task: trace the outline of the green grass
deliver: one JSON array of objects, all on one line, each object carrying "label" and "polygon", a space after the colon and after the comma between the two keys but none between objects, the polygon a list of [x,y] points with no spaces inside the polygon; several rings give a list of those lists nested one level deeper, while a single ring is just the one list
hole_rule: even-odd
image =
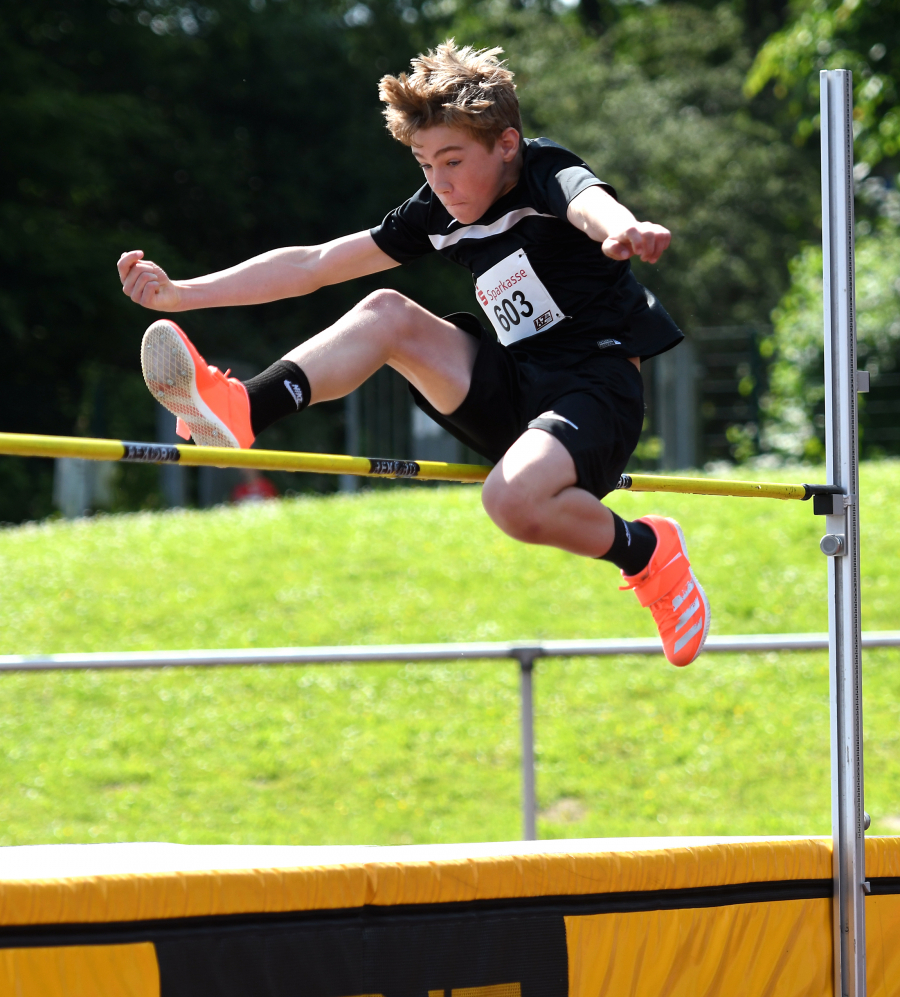
[{"label": "green grass", "polygon": [[[18,675],[0,676],[0,843],[139,840],[277,843],[384,843],[507,839],[519,836],[518,675],[513,663]],[[408,488],[347,497],[294,499],[258,506],[45,523],[0,531],[0,653],[650,635],[654,625],[609,565],[514,543],[498,532],[481,512],[477,488]],[[711,833],[827,833],[829,826],[828,674],[825,654],[706,655],[687,670],[675,670],[658,658],[579,659],[538,662],[535,682],[541,836]],[[826,563],[817,546],[823,523],[807,503],[619,494],[610,503],[628,519],[655,509],[680,519],[713,608],[713,633],[825,630]],[[884,651],[865,655],[867,803],[877,833],[900,828],[900,654]],[[894,498],[900,491],[900,463],[864,465],[862,487],[864,629],[898,629],[900,536]],[[778,473],[783,480],[823,480],[822,470]]]}]

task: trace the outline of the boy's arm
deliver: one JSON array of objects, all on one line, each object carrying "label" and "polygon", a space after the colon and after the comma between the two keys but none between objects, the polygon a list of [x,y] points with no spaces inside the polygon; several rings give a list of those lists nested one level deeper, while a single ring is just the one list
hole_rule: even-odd
[{"label": "boy's arm", "polygon": [[671,233],[664,227],[648,222],[638,222],[629,210],[599,186],[595,185],[587,188],[573,198],[568,207],[567,218],[575,227],[583,231],[593,240],[601,243],[604,254],[613,259],[622,260],[638,255],[643,262],[656,263],[671,241]]},{"label": "boy's arm", "polygon": [[117,265],[124,292],[135,302],[149,309],[172,312],[203,308],[256,304],[307,294],[325,285],[338,283],[395,267],[400,265],[378,247],[367,230],[319,246],[282,248],[268,252],[225,270],[190,280],[171,281],[158,264],[143,259],[143,250],[134,250],[123,254]]}]

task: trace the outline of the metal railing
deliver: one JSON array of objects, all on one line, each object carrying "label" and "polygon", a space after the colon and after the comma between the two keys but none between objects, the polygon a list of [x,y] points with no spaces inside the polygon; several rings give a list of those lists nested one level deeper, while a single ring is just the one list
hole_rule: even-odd
[{"label": "metal railing", "polygon": [[[656,637],[615,639],[386,645],[362,645],[319,647],[132,652],[69,653],[52,655],[0,655],[0,672],[39,672],[57,670],[139,669],[150,668],[340,664],[491,660],[517,660],[520,668],[521,760],[523,840],[536,840],[536,799],[533,690],[532,685],[534,665],[538,658],[662,654],[661,643]],[[755,653],[775,651],[828,650],[828,633],[709,636],[702,653]],[[863,633],[863,648],[900,647],[900,631]]]}]

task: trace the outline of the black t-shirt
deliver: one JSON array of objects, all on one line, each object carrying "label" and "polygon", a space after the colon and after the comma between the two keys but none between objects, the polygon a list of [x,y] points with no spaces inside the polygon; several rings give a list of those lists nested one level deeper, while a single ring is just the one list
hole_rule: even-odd
[{"label": "black t-shirt", "polygon": [[516,186],[496,201],[477,222],[465,226],[453,218],[427,184],[370,231],[379,248],[399,263],[407,263],[434,251],[470,270],[475,280],[477,297],[500,340],[522,358],[553,367],[566,366],[600,350],[616,356],[648,358],[674,347],[684,336],[652,294],[635,279],[628,261],[615,261],[604,255],[601,246],[566,220],[567,205],[587,187],[598,185],[615,197],[614,188],[598,179],[580,158],[547,138],[525,139],[522,173]]}]

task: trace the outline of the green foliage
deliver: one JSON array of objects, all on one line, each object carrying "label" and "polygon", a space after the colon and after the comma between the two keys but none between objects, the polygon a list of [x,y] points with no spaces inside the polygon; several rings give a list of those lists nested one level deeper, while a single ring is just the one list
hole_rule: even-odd
[{"label": "green foliage", "polygon": [[[791,264],[791,287],[773,313],[774,333],[762,346],[764,354],[772,358],[769,392],[762,405],[767,419],[762,442],[763,450],[794,459],[817,460],[824,456],[824,376],[822,280],[822,250],[817,246],[809,246]],[[860,396],[860,443],[864,456],[900,452],[900,433],[896,428],[898,412],[897,391],[900,379],[900,233],[895,226],[885,223],[858,241],[856,255],[858,365],[871,373],[871,392]]]},{"label": "green foliage", "polygon": [[[870,456],[900,452],[900,431],[896,428],[898,375],[900,308],[896,278],[900,261],[900,201],[894,176],[900,159],[900,63],[898,57],[900,22],[897,6],[873,0],[794,0],[789,25],[771,37],[758,53],[747,79],[746,92],[755,95],[772,83],[772,93],[782,101],[783,116],[796,125],[795,140],[801,145],[818,130],[819,70],[841,68],[852,69],[854,81],[854,125],[858,216],[856,250],[857,308],[860,364],[872,373],[872,393],[859,398],[862,452]],[[764,347],[775,360],[771,373],[771,391],[763,406],[767,422],[761,449],[796,458],[818,459],[824,451],[824,408],[821,279],[822,254],[818,248],[809,247],[791,263],[791,286],[774,313],[775,335]],[[811,160],[818,151],[809,143]]]},{"label": "green foliage", "polygon": [[785,287],[786,263],[813,230],[809,221],[816,216],[816,181],[813,169],[745,97],[741,87],[751,60],[743,23],[727,3],[708,8],[680,3],[637,9],[623,6],[618,21],[598,38],[584,31],[577,19],[547,15],[536,8],[520,11],[492,4],[469,9],[456,26],[458,35],[470,41],[502,43],[516,72],[527,133],[547,135],[579,153],[639,216],[667,225],[673,232],[672,246],[656,267],[634,264],[637,275],[653,290],[683,327],[764,322]]},{"label": "green foliage", "polygon": [[773,35],[758,52],[745,86],[749,94],[757,94],[771,81],[776,96],[786,102],[787,116],[796,122],[797,140],[803,142],[818,129],[819,90],[818,71],[825,69],[850,69],[854,75],[854,112],[856,149],[861,175],[886,158],[896,157],[900,151],[900,54],[900,12],[895,4],[872,0],[793,0],[789,25]]},{"label": "green foliage", "polygon": [[[570,145],[617,186],[626,204],[674,229],[675,242],[660,267],[636,269],[683,326],[762,322],[785,288],[785,262],[809,235],[814,211],[811,165],[765,121],[768,96],[749,102],[740,87],[751,58],[747,31],[778,4],[748,4],[739,17],[728,4],[616,5],[610,29],[600,37],[575,12],[551,13],[549,5],[457,5],[451,0],[355,4],[345,0],[221,0],[176,5],[165,0],[39,0],[26,4],[0,0],[0,116],[5,152],[0,162],[0,344],[5,358],[0,425],[6,431],[111,435],[147,439],[155,435],[155,405],[141,385],[136,346],[150,316],[124,299],[112,265],[123,249],[141,247],[180,278],[214,270],[278,245],[316,242],[370,226],[422,182],[407,150],[388,138],[375,91],[381,73],[403,69],[413,54],[450,31],[475,44],[503,43],[518,76],[528,129]],[[297,342],[318,331],[377,285],[395,286],[438,313],[474,306],[467,275],[435,259],[285,303],[185,315],[183,322],[205,356],[224,368],[260,369]],[[50,465],[6,460],[0,463],[0,522],[40,518],[50,511]],[[269,446],[334,451],[342,448],[341,408],[333,404],[276,426],[261,441]],[[151,507],[159,502],[154,475],[130,467],[119,478],[117,508]],[[325,479],[306,479],[301,487],[330,487]]]},{"label": "green foliage", "polygon": [[[400,71],[425,38],[401,5],[376,0],[351,16],[342,0],[299,0],[171,4],[164,0],[39,0],[26,4],[0,0],[0,119],[5,143],[0,165],[0,346],[4,359],[0,425],[4,430],[68,434],[85,431],[86,419],[98,434],[153,439],[156,403],[140,387],[139,338],[152,316],[124,299],[114,267],[123,249],[142,248],[178,278],[214,271],[275,246],[318,242],[371,226],[422,182],[409,153],[390,138],[383,126],[375,84],[384,70]],[[325,290],[306,299],[267,306],[184,315],[182,321],[210,362],[258,370],[339,315],[385,278]],[[16,466],[0,463],[0,521],[45,515],[49,505],[49,474],[35,462]],[[430,262],[386,279],[432,307],[452,310],[471,287],[448,267],[437,282]],[[333,410],[292,424],[278,440],[299,449],[340,449],[340,412]],[[93,409],[99,377],[105,399],[104,419]]]},{"label": "green foliage", "polygon": [[[740,18],[748,44],[755,48],[769,35],[783,26],[785,17],[785,0],[734,0],[729,5],[734,14]],[[641,9],[645,0],[578,0],[578,11],[581,19],[592,32],[604,31]],[[692,6],[702,11],[714,11],[721,0],[694,0]],[[662,0],[664,4],[673,0]],[[677,5],[680,0],[674,0]]]},{"label": "green foliage", "polygon": [[[197,670],[171,672],[7,675],[0,677],[0,842],[171,840],[186,842],[379,843],[508,839],[519,836],[517,669],[512,662],[431,665]],[[3,653],[380,642],[652,635],[652,621],[630,593],[620,593],[612,566],[508,541],[487,521],[474,488],[410,488],[358,497],[304,498],[242,508],[108,517],[0,530]],[[673,669],[660,659],[539,660],[535,678],[539,797],[543,836],[690,833],[827,833],[829,822],[827,659],[823,654],[704,657],[687,669]],[[694,565],[712,601],[714,633],[820,631],[826,628],[826,572],[817,542],[822,527],[807,503],[617,494],[612,503],[628,519],[652,511],[675,515],[685,528]],[[900,465],[886,462],[862,467],[864,628],[889,629],[896,624],[898,526],[893,512]],[[878,832],[895,829],[900,809],[897,748],[900,684],[894,651],[866,655],[867,803]],[[787,480],[822,480],[821,467],[785,473]]]}]

